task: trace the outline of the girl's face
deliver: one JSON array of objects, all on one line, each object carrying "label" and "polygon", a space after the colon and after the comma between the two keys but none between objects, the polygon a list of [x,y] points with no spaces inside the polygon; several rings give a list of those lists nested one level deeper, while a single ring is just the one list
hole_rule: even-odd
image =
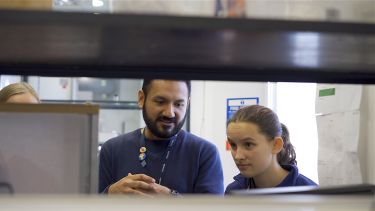
[{"label": "girl's face", "polygon": [[228,125],[227,130],[227,135],[228,141],[231,146],[231,153],[236,164],[242,175],[249,178],[263,175],[270,168],[273,161],[274,147],[274,141],[268,140],[266,136],[260,133],[257,125],[249,122],[233,122]]}]

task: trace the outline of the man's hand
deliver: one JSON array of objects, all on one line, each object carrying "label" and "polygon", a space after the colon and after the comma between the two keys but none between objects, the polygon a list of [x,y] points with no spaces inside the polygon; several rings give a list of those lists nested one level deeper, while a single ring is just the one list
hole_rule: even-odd
[{"label": "man's hand", "polygon": [[164,186],[160,185],[156,183],[152,184],[152,185],[156,194],[158,194],[169,195],[171,191],[170,189]]},{"label": "man's hand", "polygon": [[155,179],[144,174],[137,174],[133,175],[129,173],[128,175],[117,182],[111,185],[108,190],[108,194],[133,194],[151,197],[151,195],[149,194],[157,193],[162,190],[155,190],[160,188],[158,184],[155,183]]}]

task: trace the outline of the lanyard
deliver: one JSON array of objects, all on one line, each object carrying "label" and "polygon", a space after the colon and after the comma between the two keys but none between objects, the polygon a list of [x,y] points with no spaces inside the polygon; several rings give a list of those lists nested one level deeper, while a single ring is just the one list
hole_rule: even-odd
[{"label": "lanyard", "polygon": [[[161,170],[160,177],[158,181],[158,184],[161,184],[162,178],[164,176],[165,172],[166,163],[169,157],[170,153],[173,148],[174,145],[177,138],[177,134],[173,136],[168,145],[163,162]],[[145,144],[145,128],[142,133],[142,136],[140,142],[140,151],[139,160],[142,167],[145,168],[147,165],[147,160],[146,162],[147,154],[146,155],[147,151]]]}]

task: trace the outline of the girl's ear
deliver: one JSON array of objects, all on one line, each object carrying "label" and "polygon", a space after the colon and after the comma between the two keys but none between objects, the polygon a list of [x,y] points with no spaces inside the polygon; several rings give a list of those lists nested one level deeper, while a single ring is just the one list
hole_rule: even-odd
[{"label": "girl's ear", "polygon": [[278,154],[283,148],[283,139],[280,137],[275,137],[273,141],[273,146],[272,153],[274,154]]}]

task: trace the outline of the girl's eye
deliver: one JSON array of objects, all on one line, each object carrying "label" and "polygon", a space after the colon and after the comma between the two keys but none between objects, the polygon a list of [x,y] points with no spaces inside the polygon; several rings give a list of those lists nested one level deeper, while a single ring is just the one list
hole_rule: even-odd
[{"label": "girl's eye", "polygon": [[250,148],[254,146],[254,144],[249,142],[247,142],[246,144],[245,142],[245,147],[248,148]]}]

